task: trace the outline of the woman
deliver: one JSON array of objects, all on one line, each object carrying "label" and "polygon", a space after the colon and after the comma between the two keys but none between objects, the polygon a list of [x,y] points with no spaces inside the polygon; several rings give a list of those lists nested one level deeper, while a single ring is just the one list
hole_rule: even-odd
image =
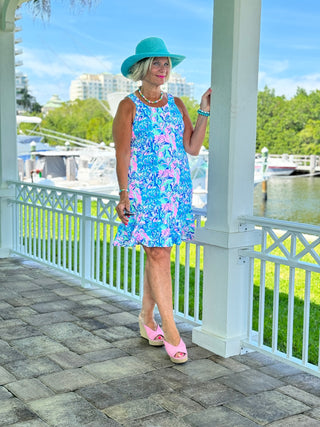
[{"label": "woman", "polygon": [[[117,174],[120,191],[120,201],[116,208],[119,217],[121,221],[114,245],[127,246],[143,245],[146,255],[142,308],[139,318],[141,336],[149,340],[150,345],[164,345],[169,356],[174,363],[185,363],[188,358],[186,347],[178,332],[173,315],[170,253],[173,245],[192,239],[194,232],[194,220],[191,209],[192,195],[192,182],[186,153],[197,155],[203,143],[210,107],[211,88],[202,96],[197,122],[194,130],[185,106],[181,100],[161,91],[161,87],[169,78],[170,70],[184,60],[183,56],[169,53],[162,39],[151,37],[141,41],[137,46],[135,55],[129,57],[122,64],[121,73],[135,81],[143,81],[140,88],[120,102],[113,124],[113,134],[116,148]],[[154,310],[156,303],[161,317],[163,330],[154,321]]]}]

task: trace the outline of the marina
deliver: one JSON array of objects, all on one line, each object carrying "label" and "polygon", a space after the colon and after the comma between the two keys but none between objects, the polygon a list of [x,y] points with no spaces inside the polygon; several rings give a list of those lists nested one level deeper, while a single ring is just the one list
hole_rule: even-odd
[{"label": "marina", "polygon": [[[18,142],[19,166],[19,180],[53,186],[114,195],[117,195],[117,183],[115,171],[115,153],[113,145],[107,146],[67,135],[40,131],[36,131],[36,135],[25,136],[26,143]],[[254,203],[253,212],[255,216],[262,216],[284,220],[320,225],[320,215],[317,203],[320,197],[320,161],[319,156],[285,155],[271,155],[264,157],[258,153],[255,160],[254,191]],[[189,161],[194,192],[193,203],[194,208],[206,208],[207,200],[208,160],[208,151],[203,147],[198,157],[189,156]],[[42,142],[42,135],[52,136],[65,144],[59,147],[50,147]],[[71,148],[70,143],[78,145]],[[20,134],[18,141],[23,141]]]},{"label": "marina", "polygon": [[[108,146],[48,129],[41,128],[41,119],[21,116],[17,116],[18,124],[24,122],[34,123],[35,127],[25,135],[18,135],[19,176],[21,181],[27,181],[54,186],[113,195],[117,195],[117,182],[115,170],[115,152],[113,142]],[[265,146],[255,157],[254,174],[254,215],[313,224],[320,224],[320,216],[316,205],[316,201],[320,195],[319,180],[309,180],[309,178],[320,176],[320,156],[316,155],[270,154]],[[208,163],[209,151],[203,146],[198,156],[188,156],[193,184],[193,208],[205,208],[207,204],[208,178]],[[46,138],[57,141],[61,146],[50,146],[42,141]],[[119,100],[115,100],[111,104],[117,104]]]},{"label": "marina", "polygon": [[274,176],[268,180],[268,197],[266,202],[262,201],[261,192],[261,187],[257,186],[254,191],[254,202],[253,215],[276,219],[316,225],[320,225],[320,212],[319,208],[320,192],[320,176],[313,176],[293,175],[291,176]]}]

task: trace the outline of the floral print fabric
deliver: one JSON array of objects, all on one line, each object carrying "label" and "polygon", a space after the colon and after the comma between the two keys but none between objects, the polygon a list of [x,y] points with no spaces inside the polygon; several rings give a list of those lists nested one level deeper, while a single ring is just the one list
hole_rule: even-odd
[{"label": "floral print fabric", "polygon": [[131,156],[128,174],[128,182],[130,205],[130,209],[135,215],[130,217],[128,225],[120,224],[114,243],[117,246],[133,246],[140,244],[149,247],[170,247],[176,244],[180,244],[182,240],[191,240],[194,233],[194,220],[191,208],[192,202],[192,184],[187,156],[183,144],[184,123],[183,118],[174,101],[173,96],[168,94],[168,103],[160,108],[146,106],[136,95],[132,94],[128,97],[135,103],[136,111],[132,129],[131,148]]}]

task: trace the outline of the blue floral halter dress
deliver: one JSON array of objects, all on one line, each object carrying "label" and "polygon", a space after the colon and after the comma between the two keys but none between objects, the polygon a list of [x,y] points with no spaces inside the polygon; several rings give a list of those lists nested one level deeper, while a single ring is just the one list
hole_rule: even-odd
[{"label": "blue floral halter dress", "polygon": [[136,107],[136,112],[132,128],[130,164],[128,174],[128,182],[130,209],[135,215],[130,217],[128,225],[120,224],[114,242],[115,246],[133,246],[140,244],[149,247],[170,247],[183,241],[191,240],[194,234],[194,219],[191,208],[192,204],[192,185],[188,160],[183,144],[184,123],[182,115],[175,103],[172,95],[168,94],[168,103],[162,107],[150,107],[143,103],[134,93],[128,96],[134,103]]}]

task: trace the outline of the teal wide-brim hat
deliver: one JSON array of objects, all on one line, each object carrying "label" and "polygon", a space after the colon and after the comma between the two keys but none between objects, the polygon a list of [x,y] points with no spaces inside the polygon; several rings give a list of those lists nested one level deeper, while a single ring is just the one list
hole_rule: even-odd
[{"label": "teal wide-brim hat", "polygon": [[135,54],[129,57],[122,63],[121,70],[122,74],[127,78],[130,73],[130,68],[135,64],[141,60],[146,58],[155,57],[170,57],[172,64],[172,68],[178,65],[185,57],[185,56],[173,54],[169,52],[163,40],[159,38],[155,37],[150,37],[140,41],[136,47]]}]

